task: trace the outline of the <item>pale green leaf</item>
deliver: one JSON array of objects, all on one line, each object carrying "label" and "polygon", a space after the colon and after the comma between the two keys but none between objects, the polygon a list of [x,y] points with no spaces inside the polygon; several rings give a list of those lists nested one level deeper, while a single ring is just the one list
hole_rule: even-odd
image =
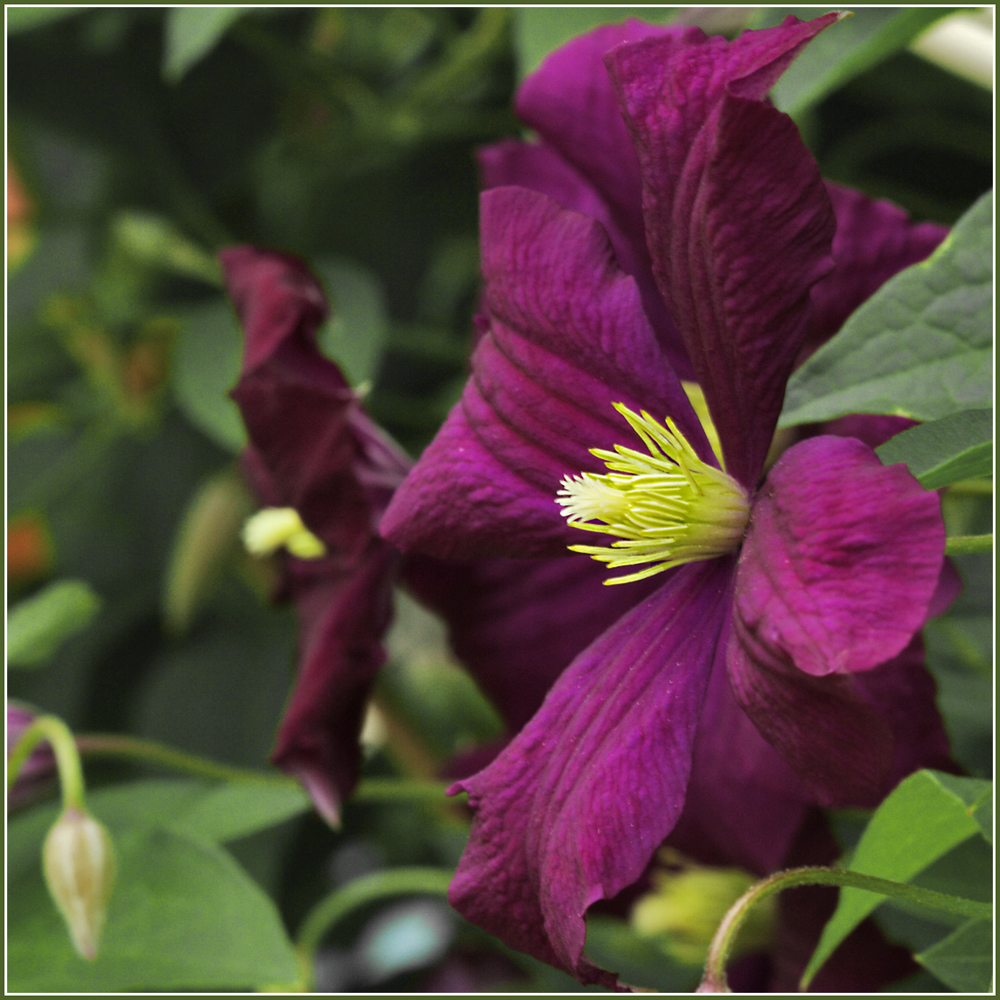
[{"label": "pale green leaf", "polygon": [[[957,777],[925,769],[908,777],[890,794],[873,815],[860,840],[848,867],[853,871],[906,884],[932,863],[981,829],[969,809],[990,785],[978,779]],[[806,984],[848,934],[884,900],[882,896],[865,890],[846,888],[841,891],[837,909],[827,924],[803,977]]]},{"label": "pale green leaf", "polygon": [[16,604],[7,614],[7,662],[10,667],[38,667],[49,661],[63,643],[74,634],[86,628],[100,611],[102,600],[87,583],[81,580],[61,580],[50,584],[38,593]]},{"label": "pale green leaf", "polygon": [[202,7],[171,7],[166,14],[164,54],[163,59],[163,77],[169,82],[176,83],[186,74],[188,70],[207,55],[215,47],[232,24],[242,16],[246,7]]},{"label": "pale green leaf", "polygon": [[927,261],[921,262],[893,277],[848,319],[841,331],[806,362],[789,381],[780,426],[821,421],[853,413],[893,414],[929,421],[961,411],[992,406],[992,193],[984,195],[959,221],[950,235]]},{"label": "pale green leaf", "polygon": [[92,964],[77,957],[44,886],[39,865],[32,866],[11,882],[8,915],[8,987],[15,992],[68,992],[74,995],[93,992],[243,989],[293,981],[299,976],[297,959],[273,903],[222,848],[188,833],[148,826],[114,837],[117,864],[117,877],[97,958]]},{"label": "pale green leaf", "polygon": [[938,489],[964,480],[990,476],[992,472],[993,413],[991,409],[964,411],[905,430],[875,450],[884,465],[903,462],[926,489]]},{"label": "pale green leaf", "polygon": [[181,332],[175,352],[172,384],[178,405],[191,422],[219,445],[235,452],[242,449],[246,442],[246,433],[238,408],[228,394],[239,378],[242,347],[240,330],[231,306],[223,300],[219,300],[193,309],[181,316]]}]

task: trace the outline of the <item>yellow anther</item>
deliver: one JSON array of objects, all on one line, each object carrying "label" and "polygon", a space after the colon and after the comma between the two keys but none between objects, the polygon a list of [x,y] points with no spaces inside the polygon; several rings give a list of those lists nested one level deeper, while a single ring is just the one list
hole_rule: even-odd
[{"label": "yellow anther", "polygon": [[326,547],[320,539],[306,528],[297,510],[287,508],[265,508],[248,518],[244,525],[242,536],[245,546],[250,553],[256,555],[269,555],[284,546],[290,554],[302,559],[315,559],[326,555]]},{"label": "yellow anther", "polygon": [[585,553],[613,568],[647,564],[643,569],[604,581],[609,584],[637,581],[686,562],[713,558],[736,550],[744,535],[751,507],[747,491],[729,475],[702,460],[669,417],[665,427],[644,410],[639,416],[618,402],[614,405],[646,446],[647,454],[617,444],[613,452],[595,448],[590,451],[610,469],[608,474],[583,473],[564,477],[556,497],[569,524],[575,528],[618,536],[610,546],[569,546],[572,551]]}]

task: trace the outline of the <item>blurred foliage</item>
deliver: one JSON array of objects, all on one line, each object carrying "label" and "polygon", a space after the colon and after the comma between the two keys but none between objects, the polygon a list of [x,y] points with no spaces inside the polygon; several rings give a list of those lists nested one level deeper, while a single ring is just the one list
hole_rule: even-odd
[{"label": "blurred foliage", "polygon": [[[466,367],[478,277],[476,146],[520,133],[510,105],[516,81],[566,38],[599,22],[633,14],[736,33],[751,14],[666,8],[21,8],[8,9],[8,587],[12,615],[34,609],[33,669],[11,672],[8,693],[59,715],[75,730],[152,738],[239,768],[263,769],[291,681],[296,629],[289,611],[265,607],[268,573],[240,556],[233,536],[249,501],[232,472],[244,432],[227,394],[239,373],[239,335],[214,256],[227,243],[253,242],[305,257],[325,284],[334,309],[320,343],[366,393],[370,413],[415,455],[429,441],[460,391]],[[359,876],[403,866],[454,868],[467,831],[465,808],[450,801],[349,801],[339,832],[305,812],[298,786],[285,783],[266,800],[194,781],[147,782],[148,766],[96,757],[86,767],[94,809],[120,837],[121,889],[109,918],[107,966],[76,965],[33,862],[50,814],[35,809],[15,819],[11,829],[10,986],[26,990],[260,988],[302,984],[289,939],[318,901]],[[828,177],[895,200],[919,217],[951,224],[992,184],[993,95],[905,51],[895,34],[798,107],[798,122]],[[446,973],[469,989],[580,991],[570,978],[504,947],[456,917],[439,899],[415,901],[404,897],[361,906],[336,926],[317,954],[316,989],[400,991],[440,986]],[[365,774],[372,778],[426,777],[453,755],[500,734],[494,711],[444,653],[440,635],[403,605],[374,714]],[[958,759],[977,778],[991,777],[992,594],[989,556],[956,559],[966,587],[948,615],[930,624],[926,641]],[[691,990],[697,977],[636,936],[621,919],[603,915],[591,922],[588,948],[629,980],[667,990]],[[957,485],[944,498],[950,534],[990,531],[993,496]],[[926,952],[925,966],[953,983],[945,969],[979,929]],[[187,929],[173,938],[149,916],[158,906]],[[160,954],[156,971],[129,957],[139,941]]]}]

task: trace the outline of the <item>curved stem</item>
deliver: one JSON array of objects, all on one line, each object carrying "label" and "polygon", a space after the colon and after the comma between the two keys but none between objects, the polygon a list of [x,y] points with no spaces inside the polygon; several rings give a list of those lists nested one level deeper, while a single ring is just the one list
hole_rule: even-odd
[{"label": "curved stem", "polygon": [[84,810],[84,781],[80,756],[72,733],[62,720],[52,715],[43,715],[34,720],[23,733],[8,760],[7,789],[13,787],[22,768],[39,742],[46,738],[53,749],[62,792],[64,809]]},{"label": "curved stem", "polygon": [[106,756],[140,760],[167,768],[215,780],[290,785],[297,785],[295,780],[282,774],[262,772],[223,764],[169,747],[155,741],[118,734],[89,734],[80,736],[77,742],[81,753],[90,756]]},{"label": "curved stem", "polygon": [[359,907],[382,898],[398,895],[417,894],[446,897],[448,887],[453,875],[453,871],[427,867],[407,867],[378,872],[354,880],[329,894],[313,908],[302,923],[298,937],[297,948],[310,962],[331,927]]},{"label": "curved stem", "polygon": [[964,536],[952,536],[947,538],[945,551],[946,555],[955,555],[976,553],[993,551],[993,535],[991,534]]},{"label": "curved stem", "polygon": [[[299,787],[297,779],[278,772],[272,773],[230,766],[175,749],[155,741],[118,734],[86,734],[78,737],[76,742],[80,753],[86,756],[106,756],[141,761],[213,780],[271,784],[292,787]],[[361,780],[352,796],[354,802],[380,802],[405,800],[428,801],[444,800],[447,783],[387,778],[371,778]]]},{"label": "curved stem", "polygon": [[697,992],[730,992],[726,981],[725,966],[734,941],[751,907],[756,903],[784,889],[807,885],[830,885],[860,888],[892,897],[902,897],[925,906],[968,917],[992,918],[992,905],[846,870],[818,867],[805,867],[777,873],[755,884],[730,908],[719,927],[710,947],[704,975]]}]

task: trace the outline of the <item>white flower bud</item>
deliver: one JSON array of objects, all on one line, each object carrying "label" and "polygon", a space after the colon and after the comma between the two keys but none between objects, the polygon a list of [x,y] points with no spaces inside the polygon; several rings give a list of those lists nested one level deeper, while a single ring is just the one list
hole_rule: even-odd
[{"label": "white flower bud", "polygon": [[67,925],[74,947],[81,956],[89,960],[95,959],[115,875],[114,851],[110,838],[102,825],[83,810],[68,807],[50,830],[43,847],[43,870],[50,893]]}]

